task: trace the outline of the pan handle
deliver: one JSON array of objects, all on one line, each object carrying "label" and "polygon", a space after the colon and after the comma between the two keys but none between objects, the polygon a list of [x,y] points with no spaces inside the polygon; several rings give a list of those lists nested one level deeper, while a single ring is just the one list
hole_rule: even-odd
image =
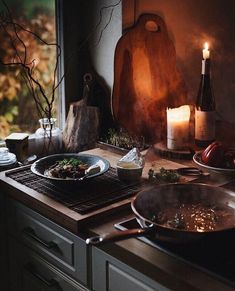
[{"label": "pan handle", "polygon": [[109,242],[119,241],[130,238],[135,237],[147,235],[151,235],[155,230],[153,226],[151,225],[150,227],[142,228],[130,229],[122,231],[113,231],[113,232],[98,236],[93,237],[86,239],[86,244],[90,244],[95,245],[101,244]]}]

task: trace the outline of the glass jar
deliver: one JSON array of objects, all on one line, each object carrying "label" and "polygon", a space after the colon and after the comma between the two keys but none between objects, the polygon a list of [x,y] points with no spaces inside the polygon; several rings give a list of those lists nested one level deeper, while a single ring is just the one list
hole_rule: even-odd
[{"label": "glass jar", "polygon": [[36,130],[34,137],[34,154],[37,154],[39,157],[60,152],[62,147],[62,131],[57,127],[56,126],[56,118],[51,118],[50,120],[47,118],[41,118],[43,119],[39,119],[40,126],[41,127]]}]

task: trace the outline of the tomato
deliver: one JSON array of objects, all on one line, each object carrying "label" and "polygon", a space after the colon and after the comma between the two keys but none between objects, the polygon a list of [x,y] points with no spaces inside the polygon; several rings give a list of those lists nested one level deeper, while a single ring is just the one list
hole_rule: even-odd
[{"label": "tomato", "polygon": [[201,157],[202,162],[206,164],[207,165],[215,167],[223,167],[225,154],[226,151],[222,143],[218,142],[214,142],[211,144],[202,152]]}]

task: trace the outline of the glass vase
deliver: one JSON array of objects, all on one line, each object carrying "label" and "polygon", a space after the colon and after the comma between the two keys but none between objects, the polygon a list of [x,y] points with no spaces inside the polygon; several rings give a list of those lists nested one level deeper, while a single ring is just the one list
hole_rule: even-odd
[{"label": "glass vase", "polygon": [[51,117],[50,121],[48,118],[41,118],[43,119],[39,119],[40,126],[41,127],[36,130],[35,135],[35,149],[36,153],[39,157],[48,155],[58,153],[61,151],[62,145],[62,131],[57,127],[56,126],[56,119]]}]

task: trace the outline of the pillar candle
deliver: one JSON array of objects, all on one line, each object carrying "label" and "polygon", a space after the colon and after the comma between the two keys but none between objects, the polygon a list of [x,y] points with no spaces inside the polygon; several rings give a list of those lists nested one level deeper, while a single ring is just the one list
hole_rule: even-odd
[{"label": "pillar candle", "polygon": [[166,113],[167,111],[167,148],[170,149],[179,150],[185,148],[188,142],[189,132],[190,109],[189,105],[185,105],[180,107],[171,109],[172,108],[167,108]]}]

